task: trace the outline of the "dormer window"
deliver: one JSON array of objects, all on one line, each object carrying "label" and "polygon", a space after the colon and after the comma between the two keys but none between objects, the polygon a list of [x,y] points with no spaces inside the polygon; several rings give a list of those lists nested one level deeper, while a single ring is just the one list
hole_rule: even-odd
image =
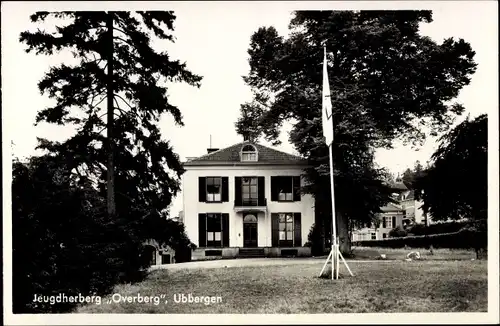
[{"label": "dormer window", "polygon": [[248,144],[244,146],[243,147],[240,154],[241,160],[243,162],[254,162],[258,160],[258,153],[255,147],[255,146]]}]

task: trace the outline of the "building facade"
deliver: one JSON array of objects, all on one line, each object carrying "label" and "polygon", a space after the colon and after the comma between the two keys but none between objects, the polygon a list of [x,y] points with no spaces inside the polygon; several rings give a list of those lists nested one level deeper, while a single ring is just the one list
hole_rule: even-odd
[{"label": "building facade", "polygon": [[381,208],[381,214],[379,214],[377,223],[372,223],[371,227],[358,228],[351,231],[351,238],[352,242],[370,240],[379,240],[389,238],[389,232],[393,229],[399,227],[404,229],[406,225],[410,224],[410,220],[407,215],[408,211],[412,209],[410,205],[410,200],[403,201],[408,191],[407,187],[401,182],[397,182],[391,185],[392,191],[392,198],[397,203],[390,203]]},{"label": "building facade", "polygon": [[300,187],[304,184],[303,171],[308,163],[299,157],[248,141],[222,149],[208,149],[208,153],[200,157],[190,159],[184,163],[185,172],[183,176],[183,201],[184,223],[188,237],[198,247],[193,253],[193,260],[209,257],[269,256],[310,256],[310,248],[304,247],[309,232],[314,221],[314,201],[311,195],[300,193]]},{"label": "building facade", "polygon": [[400,206],[393,204],[389,204],[381,208],[382,212],[379,216],[379,220],[377,225],[373,224],[369,227],[361,228],[353,230],[351,238],[353,242],[357,241],[372,240],[379,240],[389,238],[389,232],[393,229],[399,226],[399,227],[403,228],[404,223],[405,219],[405,210]]}]

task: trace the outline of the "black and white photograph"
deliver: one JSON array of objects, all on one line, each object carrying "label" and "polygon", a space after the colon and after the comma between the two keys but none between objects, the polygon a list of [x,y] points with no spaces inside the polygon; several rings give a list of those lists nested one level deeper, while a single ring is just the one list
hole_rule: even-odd
[{"label": "black and white photograph", "polygon": [[3,195],[3,255],[4,321],[6,325],[95,324],[274,324],[307,323],[332,324],[499,323],[498,6],[497,1],[175,1],[69,2],[2,1],[1,8]]}]

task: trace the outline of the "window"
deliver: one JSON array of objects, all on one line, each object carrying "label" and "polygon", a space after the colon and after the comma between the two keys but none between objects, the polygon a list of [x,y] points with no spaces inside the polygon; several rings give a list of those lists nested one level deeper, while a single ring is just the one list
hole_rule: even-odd
[{"label": "window", "polygon": [[293,214],[289,213],[280,213],[279,216],[279,238],[280,246],[293,246],[293,220],[294,222]]},{"label": "window", "polygon": [[376,233],[371,233],[371,240],[376,240]]},{"label": "window", "polygon": [[222,182],[222,178],[220,177],[207,177],[206,180],[206,201],[209,202],[220,202],[222,198],[221,199],[222,193],[222,188],[221,186]]},{"label": "window", "polygon": [[293,201],[293,178],[291,177],[278,177],[276,181],[277,181],[278,201]]},{"label": "window", "polygon": [[300,190],[300,176],[271,176],[271,201],[301,201]]},{"label": "window", "polygon": [[210,203],[215,203],[228,202],[229,200],[228,177],[214,176],[210,176],[204,177],[198,177],[199,202]]},{"label": "window", "polygon": [[208,213],[206,216],[207,220],[206,223],[206,227],[207,237],[206,239],[207,243],[207,247],[222,247],[222,219],[220,213]]},{"label": "window", "polygon": [[386,239],[387,237],[387,233],[383,233],[383,239]]},{"label": "window", "polygon": [[384,217],[385,221],[385,228],[388,228],[392,229],[393,228],[392,223],[392,217]]},{"label": "window", "polygon": [[258,201],[258,191],[257,187],[258,183],[258,179],[255,177],[243,177],[242,180],[242,204],[245,205],[257,205]]},{"label": "window", "polygon": [[243,222],[246,223],[258,223],[258,220],[256,216],[252,214],[246,214],[244,218],[243,217]]},{"label": "window", "polygon": [[257,161],[257,151],[255,147],[251,145],[246,145],[242,148],[241,153],[241,161]]}]

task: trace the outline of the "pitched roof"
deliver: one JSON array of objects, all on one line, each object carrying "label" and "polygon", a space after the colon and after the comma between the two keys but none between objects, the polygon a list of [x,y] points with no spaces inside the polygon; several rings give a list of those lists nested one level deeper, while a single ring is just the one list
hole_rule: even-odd
[{"label": "pitched roof", "polygon": [[408,189],[404,183],[400,181],[393,182],[395,183],[390,184],[390,188],[393,190],[403,191],[408,190]]},{"label": "pitched roof", "polygon": [[[184,163],[184,166],[215,165],[307,165],[307,161],[301,157],[280,151],[255,143],[249,141],[245,141],[196,158],[191,159]],[[247,145],[250,144],[256,147],[258,154],[258,162],[241,162],[240,157],[240,153],[243,146]]]},{"label": "pitched roof", "polygon": [[401,207],[397,205],[392,203],[388,203],[388,204],[384,206],[381,208],[382,212],[398,212],[403,211],[405,210]]}]

